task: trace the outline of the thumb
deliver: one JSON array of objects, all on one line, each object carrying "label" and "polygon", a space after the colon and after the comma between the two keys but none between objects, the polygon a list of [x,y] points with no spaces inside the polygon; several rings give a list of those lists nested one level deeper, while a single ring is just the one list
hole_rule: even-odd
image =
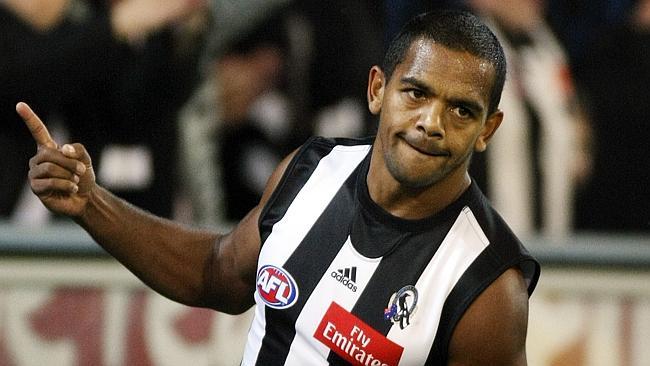
[{"label": "thumb", "polygon": [[66,144],[62,146],[60,150],[66,157],[77,160],[81,161],[84,165],[89,166],[91,165],[91,159],[86,149],[82,144],[78,143],[72,144]]}]

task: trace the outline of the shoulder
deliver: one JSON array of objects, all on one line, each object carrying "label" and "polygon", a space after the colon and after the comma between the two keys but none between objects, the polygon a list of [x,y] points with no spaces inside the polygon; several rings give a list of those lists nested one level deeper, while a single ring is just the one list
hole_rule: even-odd
[{"label": "shoulder", "polygon": [[508,365],[526,365],[525,345],[528,317],[528,292],[526,282],[519,268],[514,267],[507,270],[502,274],[478,296],[468,308],[458,323],[453,333],[449,347],[449,365],[458,365],[491,364]]},{"label": "shoulder", "polygon": [[484,279],[483,286],[484,288],[498,277],[506,268],[513,267],[519,268],[525,280],[529,296],[535,288],[540,274],[540,266],[538,262],[529,252],[522,242],[505,221],[493,207],[477,186],[473,185],[472,197],[469,206],[478,229],[489,244],[485,252],[477,260],[475,268],[480,271]]},{"label": "shoulder", "polygon": [[443,315],[448,314],[449,326],[440,336],[440,354],[452,364],[458,365],[469,364],[497,364],[510,365],[525,364],[525,339],[527,327],[528,307],[528,297],[533,292],[540,274],[540,265],[528,252],[521,242],[491,205],[478,188],[474,186],[467,202],[474,230],[487,244],[485,248],[475,260],[449,296]]},{"label": "shoulder", "polygon": [[[316,136],[306,141],[305,143],[285,158],[273,175],[269,185],[265,194],[271,202],[279,191],[301,185],[305,180],[309,178],[323,158],[330,156],[330,160],[335,164],[331,164],[331,168],[336,168],[337,163],[345,163],[352,154],[362,157],[366,155],[372,144],[373,138],[354,139],[350,138],[328,138]],[[263,200],[264,205],[267,200]]]},{"label": "shoulder", "polygon": [[312,137],[282,162],[281,169],[275,172],[270,184],[266,191],[261,204],[263,206],[259,223],[263,242],[264,240],[264,233],[268,233],[272,225],[278,221],[284,214],[286,210],[306,184],[318,169],[318,177],[327,177],[331,178],[346,173],[352,168],[360,163],[367,154],[373,142],[373,138],[359,139]]},{"label": "shoulder", "polygon": [[[311,170],[304,171],[304,167],[315,166],[322,159],[326,156],[330,155],[333,151],[356,152],[360,152],[364,155],[373,143],[374,138],[370,137],[357,139],[351,138],[328,138],[317,136],[313,136],[291,154],[285,160],[281,165],[280,178],[276,185],[281,187],[283,182],[288,176],[293,176],[298,175],[302,176],[311,174]],[[341,159],[346,159],[342,156]]]}]

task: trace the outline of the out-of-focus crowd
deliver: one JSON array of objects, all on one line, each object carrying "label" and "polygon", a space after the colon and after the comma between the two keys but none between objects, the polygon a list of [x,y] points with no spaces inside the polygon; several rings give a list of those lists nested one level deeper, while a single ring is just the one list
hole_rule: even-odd
[{"label": "out-of-focus crowd", "polygon": [[278,162],[311,135],[358,137],[372,134],[376,123],[365,107],[367,72],[372,65],[380,63],[387,42],[412,15],[439,7],[462,7],[483,16],[503,44],[510,67],[500,107],[506,116],[487,152],[475,155],[471,174],[518,234],[564,235],[579,231],[650,233],[650,128],[650,0],[449,0],[445,1],[399,0],[0,0],[0,219],[27,226],[56,221],[30,193],[26,181],[29,160],[36,146],[13,108],[20,100],[30,104],[60,141],[83,142],[93,158],[99,183],[136,205],[157,214],[201,225],[218,225],[239,219],[258,201],[266,180]]}]

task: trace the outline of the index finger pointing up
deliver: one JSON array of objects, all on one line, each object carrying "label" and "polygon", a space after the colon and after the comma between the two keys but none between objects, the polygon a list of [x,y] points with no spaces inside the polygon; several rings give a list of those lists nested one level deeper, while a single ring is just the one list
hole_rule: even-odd
[{"label": "index finger pointing up", "polygon": [[16,105],[16,110],[27,126],[38,146],[44,146],[52,148],[57,148],[57,144],[52,138],[49,132],[44,124],[41,120],[25,102],[21,102]]}]

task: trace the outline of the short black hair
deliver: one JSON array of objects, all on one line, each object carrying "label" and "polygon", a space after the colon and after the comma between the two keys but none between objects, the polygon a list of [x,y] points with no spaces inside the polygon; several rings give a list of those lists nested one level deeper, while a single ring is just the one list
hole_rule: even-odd
[{"label": "short black hair", "polygon": [[496,36],[478,17],[469,12],[461,10],[438,10],[417,15],[406,24],[392,41],[384,57],[382,68],[388,82],[398,64],[403,62],[410,47],[413,42],[422,38],[434,41],[452,50],[465,51],[480,58],[488,61],[493,65],[495,72],[488,108],[489,114],[497,111],[506,77],[506,61],[503,49]]}]

